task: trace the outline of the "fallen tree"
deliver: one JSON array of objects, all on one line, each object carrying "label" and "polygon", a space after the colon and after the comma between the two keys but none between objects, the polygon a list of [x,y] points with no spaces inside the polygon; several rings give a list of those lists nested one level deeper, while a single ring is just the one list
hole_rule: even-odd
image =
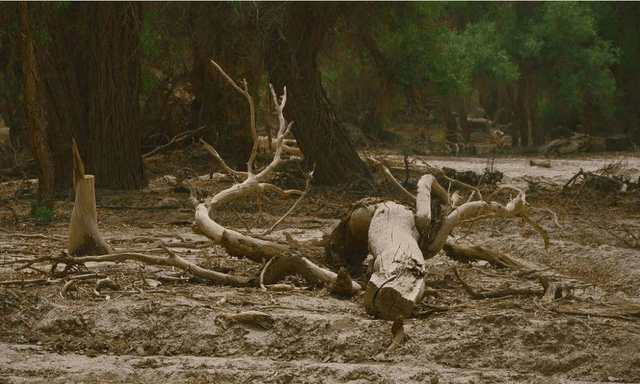
[{"label": "fallen tree", "polygon": [[[418,196],[414,198],[416,202],[415,214],[408,208],[391,201],[377,202],[365,199],[356,204],[334,231],[326,252],[327,261],[342,263],[362,262],[369,252],[375,259],[372,276],[368,284],[363,298],[365,307],[371,315],[391,320],[398,316],[409,317],[424,295],[424,275],[429,266],[428,260],[442,250],[450,233],[463,219],[475,216],[483,219],[496,217],[503,218],[518,217],[535,228],[542,235],[546,248],[549,240],[546,234],[539,225],[530,219],[525,207],[526,201],[524,191],[511,187],[502,187],[483,200],[476,188],[469,186],[472,191],[468,200],[460,204],[450,197],[435,179],[434,175],[426,174],[418,181]],[[491,200],[507,191],[518,193],[505,205]],[[403,198],[409,193],[396,180],[394,184]],[[393,178],[390,172],[383,170],[382,174],[389,178]],[[378,162],[379,167],[385,167]]]}]

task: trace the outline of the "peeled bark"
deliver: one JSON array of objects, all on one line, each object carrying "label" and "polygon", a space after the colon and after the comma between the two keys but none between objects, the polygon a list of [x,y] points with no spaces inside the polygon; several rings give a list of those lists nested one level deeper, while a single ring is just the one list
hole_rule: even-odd
[{"label": "peeled bark", "polygon": [[113,253],[112,249],[103,239],[98,227],[95,197],[94,175],[85,175],[83,165],[75,142],[72,138],[72,149],[74,164],[74,188],[76,196],[69,227],[68,252],[70,256],[99,255]]},{"label": "peeled bark", "polygon": [[417,242],[419,235],[415,227],[413,213],[404,206],[391,202],[385,202],[377,205],[369,230],[369,247],[371,254],[375,257],[374,272],[368,284],[363,298],[365,307],[369,314],[385,319],[391,320],[400,315],[406,318],[410,317],[415,307],[423,297],[425,287],[424,276],[424,259]]}]

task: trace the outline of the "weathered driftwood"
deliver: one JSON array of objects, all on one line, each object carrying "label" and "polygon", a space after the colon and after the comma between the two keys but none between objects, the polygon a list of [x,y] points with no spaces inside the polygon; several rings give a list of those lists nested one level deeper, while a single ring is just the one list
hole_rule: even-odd
[{"label": "weathered driftwood", "polygon": [[346,270],[337,274],[327,269],[320,267],[301,255],[288,253],[280,255],[270,260],[264,269],[261,275],[261,284],[272,284],[277,282],[290,275],[299,275],[305,279],[315,283],[329,287],[334,292],[340,295],[347,296],[352,296],[361,291],[361,286],[356,282],[351,280],[347,273],[345,277]]},{"label": "weathered driftwood", "polygon": [[[539,225],[530,219],[525,208],[525,193],[515,187],[504,187],[483,199],[476,187],[462,185],[473,191],[467,200],[449,197],[432,175],[424,175],[419,182],[415,217],[408,208],[392,202],[382,202],[371,199],[364,199],[357,203],[332,234],[326,253],[330,261],[340,260],[349,265],[359,265],[369,251],[375,259],[374,272],[368,284],[364,297],[364,302],[368,312],[381,318],[392,319],[399,315],[406,317],[410,316],[415,306],[422,298],[425,289],[423,279],[426,259],[433,257],[442,249],[449,234],[464,218],[484,214],[479,218],[498,217],[506,218],[517,216],[534,227],[541,235],[548,247],[548,237]],[[515,191],[518,195],[505,205],[491,200],[504,191]],[[378,163],[385,177],[394,177],[384,171],[384,166]],[[495,257],[505,264],[512,266],[506,258]],[[406,190],[398,188],[400,193],[406,197]],[[369,230],[365,232],[368,224]]]},{"label": "weathered driftwood", "polygon": [[432,221],[432,203],[431,199],[432,191],[446,203],[449,199],[448,195],[436,180],[434,176],[429,174],[426,174],[419,179],[417,186],[418,192],[416,200],[416,225],[421,233],[425,234]]},{"label": "weathered driftwood", "polygon": [[394,319],[399,315],[406,317],[410,317],[416,305],[422,298],[425,286],[424,277],[424,258],[417,242],[419,234],[415,226],[413,213],[405,207],[393,202],[385,202],[377,205],[369,229],[369,250],[375,258],[374,271],[368,284],[363,298],[365,307],[368,313],[386,319]]},{"label": "weathered driftwood", "polygon": [[219,71],[236,90],[246,97],[250,105],[251,121],[251,131],[255,142],[247,165],[247,172],[239,172],[229,168],[213,147],[205,143],[205,147],[220,163],[223,169],[236,178],[244,178],[244,180],[218,193],[203,203],[197,204],[195,216],[195,225],[203,234],[224,247],[232,255],[243,256],[256,261],[266,260],[288,249],[286,245],[272,241],[259,239],[241,234],[235,231],[227,229],[212,220],[210,216],[216,208],[244,196],[255,194],[261,195],[265,192],[273,192],[287,196],[291,194],[303,194],[303,191],[291,190],[285,191],[271,184],[264,182],[282,161],[283,149],[285,138],[290,132],[293,122],[287,124],[283,115],[283,110],[286,103],[287,96],[285,87],[281,101],[279,102],[272,86],[270,87],[271,95],[274,102],[279,119],[279,129],[275,140],[276,144],[272,162],[259,172],[254,173],[254,164],[258,147],[258,138],[255,123],[254,107],[253,100],[248,91],[246,82],[243,89],[238,86],[216,63],[212,61],[213,66]]},{"label": "weathered driftwood", "polygon": [[161,247],[170,255],[167,257],[163,257],[137,253],[114,253],[106,255],[76,257],[73,261],[79,263],[94,262],[113,262],[138,261],[147,264],[175,267],[189,272],[196,277],[222,285],[227,285],[240,287],[253,286],[257,286],[257,280],[254,278],[249,278],[231,275],[203,268],[185,260],[167,248],[163,246]]},{"label": "weathered driftwood", "polygon": [[95,198],[94,175],[85,175],[83,164],[74,139],[72,139],[72,149],[74,169],[74,173],[73,177],[75,194],[75,202],[69,227],[68,251],[70,255],[74,256],[107,254],[113,252],[112,248],[105,242],[99,230],[97,222],[97,215]]}]

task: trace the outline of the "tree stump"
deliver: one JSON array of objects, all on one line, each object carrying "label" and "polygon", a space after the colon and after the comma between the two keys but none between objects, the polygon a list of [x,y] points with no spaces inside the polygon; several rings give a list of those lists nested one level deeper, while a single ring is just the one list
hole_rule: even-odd
[{"label": "tree stump", "polygon": [[424,276],[424,259],[418,243],[419,234],[415,226],[414,215],[408,208],[393,202],[388,201],[378,204],[372,218],[368,234],[370,252],[375,257],[374,272],[368,284],[363,298],[365,307],[369,314],[385,319],[392,320],[400,315],[406,318],[410,317],[417,303],[422,299],[425,287]]},{"label": "tree stump", "polygon": [[112,249],[105,241],[100,233],[97,222],[97,215],[95,199],[95,180],[93,175],[85,175],[84,171],[84,167],[81,159],[74,139],[72,139],[72,148],[74,168],[74,180],[75,202],[69,227],[68,252],[70,256],[99,255],[113,253]]}]

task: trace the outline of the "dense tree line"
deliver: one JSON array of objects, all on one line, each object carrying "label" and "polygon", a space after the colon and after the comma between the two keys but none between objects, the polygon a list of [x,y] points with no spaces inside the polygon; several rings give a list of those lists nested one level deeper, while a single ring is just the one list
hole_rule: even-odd
[{"label": "dense tree line", "polygon": [[[514,146],[541,145],[559,125],[591,134],[625,133],[638,144],[640,135],[640,74],[636,71],[640,53],[639,3],[515,2],[316,3],[274,2],[230,2],[80,3],[72,2],[22,3],[0,2],[0,116],[11,129],[13,145],[29,141],[47,145],[32,149],[36,158],[49,157],[52,188],[69,188],[71,176],[70,139],[75,136],[89,172],[95,174],[100,187],[122,189],[140,188],[146,183],[142,154],[176,134],[204,126],[211,128],[204,137],[233,162],[241,163],[250,147],[247,104],[211,68],[209,60],[214,59],[235,79],[246,79],[250,93],[263,106],[268,82],[280,90],[286,85],[290,97],[284,115],[295,122],[293,130],[309,166],[316,165],[317,182],[338,183],[353,173],[366,176],[367,171],[356,154],[342,122],[358,124],[371,135],[380,136],[385,125],[406,121],[443,125],[450,141],[470,141],[470,127],[465,117],[480,106],[488,118],[510,125]],[[267,108],[261,108],[259,119],[268,119]]]}]

